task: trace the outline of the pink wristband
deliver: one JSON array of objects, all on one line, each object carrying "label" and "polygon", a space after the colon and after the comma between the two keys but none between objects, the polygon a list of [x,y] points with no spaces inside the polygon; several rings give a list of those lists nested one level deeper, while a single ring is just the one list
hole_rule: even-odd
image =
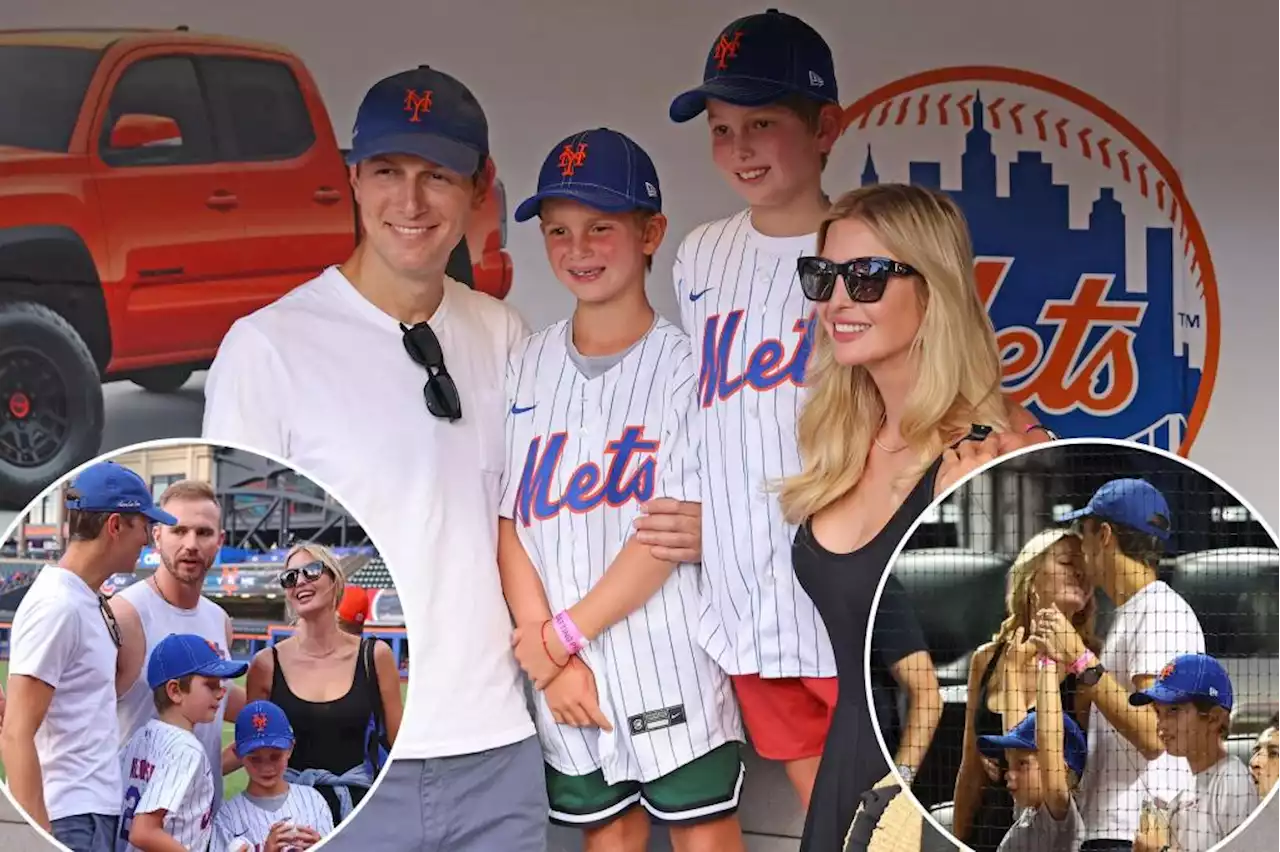
[{"label": "pink wristband", "polygon": [[1056,659],[1050,657],[1041,656],[1037,658],[1037,668],[1040,669],[1051,668],[1056,667]]},{"label": "pink wristband", "polygon": [[1072,663],[1068,670],[1072,674],[1078,675],[1097,663],[1097,659],[1092,651],[1086,651]]},{"label": "pink wristband", "polygon": [[586,639],[566,611],[562,611],[553,617],[552,622],[557,634],[569,655],[574,655],[587,645]]}]

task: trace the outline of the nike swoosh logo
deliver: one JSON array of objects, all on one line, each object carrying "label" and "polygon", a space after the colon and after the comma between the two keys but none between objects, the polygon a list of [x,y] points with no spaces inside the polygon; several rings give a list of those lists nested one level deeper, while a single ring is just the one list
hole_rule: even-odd
[{"label": "nike swoosh logo", "polygon": [[520,407],[516,405],[513,405],[510,413],[514,415],[523,414],[536,408],[536,405],[532,405],[527,407]]},{"label": "nike swoosh logo", "polygon": [[699,300],[707,293],[713,288],[708,288],[701,291],[695,293],[691,292],[689,295],[689,299],[691,302],[695,302]]}]

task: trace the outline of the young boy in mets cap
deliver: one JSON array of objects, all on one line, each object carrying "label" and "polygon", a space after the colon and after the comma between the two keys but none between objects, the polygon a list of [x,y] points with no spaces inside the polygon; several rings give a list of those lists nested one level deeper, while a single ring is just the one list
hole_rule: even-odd
[{"label": "young boy in mets cap", "polygon": [[1149,706],[1129,704],[1130,694],[1149,688],[1169,660],[1182,653],[1204,653],[1204,633],[1194,610],[1176,591],[1158,577],[1157,568],[1173,530],[1171,510],[1164,495],[1146,479],[1121,477],[1102,484],[1083,508],[1064,517],[1080,530],[1085,583],[1103,590],[1116,607],[1101,653],[1094,656],[1056,607],[1037,612],[1034,631],[1046,637],[1056,661],[1077,676],[1078,688],[1092,706],[1088,721],[1089,762],[1081,785],[1082,851],[1091,852],[1133,842],[1144,798],[1153,797],[1166,801],[1193,781],[1185,762],[1168,754],[1158,733],[1156,713]]},{"label": "young boy in mets cap", "polygon": [[793,532],[766,484],[800,472],[795,431],[811,337],[810,310],[795,277],[798,257],[814,253],[818,228],[830,205],[820,182],[825,161],[840,132],[841,112],[831,50],[821,36],[801,19],[772,9],[733,21],[718,34],[707,56],[703,84],[674,98],[669,117],[682,123],[706,112],[713,164],[748,207],[731,217],[699,226],[680,243],[673,273],[683,323],[701,359],[698,402],[704,429],[700,461],[704,477],[704,573],[709,606],[699,637],[707,651],[730,674],[754,748],[764,758],[783,762],[806,808],[836,701],[836,665],[828,636],[817,611],[796,580],[790,561]]},{"label": "young boy in mets cap", "polygon": [[538,218],[552,272],[577,300],[573,316],[533,335],[513,351],[507,378],[507,457],[502,489],[499,554],[504,590],[515,623],[514,652],[536,688],[535,715],[543,747],[552,822],[583,829],[585,850],[644,850],[652,821],[669,826],[674,849],[741,850],[743,843],[736,813],[744,772],[740,756],[741,725],[726,677],[696,641],[700,608],[698,566],[659,559],[634,534],[644,504],[659,496],[693,503],[700,499],[695,362],[686,336],[654,312],[645,295],[646,270],[665,232],[660,181],[649,157],[629,136],[603,127],[573,134],[554,146],[540,170],[537,193],[516,208],[516,221]]},{"label": "young boy in mets cap", "polygon": [[1179,791],[1163,810],[1146,806],[1134,844],[1135,852],[1160,852],[1166,848],[1178,852],[1207,852],[1248,819],[1261,800],[1245,763],[1227,752],[1224,744],[1230,732],[1233,689],[1229,676],[1217,659],[1205,654],[1183,654],[1168,662],[1153,685],[1130,696],[1129,703],[1135,706],[1153,705],[1158,719],[1157,730],[1168,754],[1185,761],[1194,775],[1194,785]]},{"label": "young boy in mets cap", "polygon": [[12,624],[7,701],[0,743],[0,751],[11,796],[33,821],[75,852],[105,852],[115,847],[121,789],[115,674],[122,633],[99,590],[112,574],[132,574],[155,523],[174,524],[177,519],[155,505],[150,488],[140,476],[114,461],[90,465],[75,476],[66,493],[67,546],[59,562],[43,566],[17,608]]},{"label": "young boy in mets cap", "polygon": [[223,680],[244,675],[248,664],[227,660],[203,637],[193,634],[170,634],[155,647],[148,662],[147,676],[158,715],[133,734],[119,755],[124,782],[117,852],[158,852],[175,848],[175,843],[188,850],[207,850],[212,831],[214,785],[222,779],[214,776],[205,748],[193,733],[195,724],[210,722],[217,715],[225,690]]},{"label": "young boy in mets cap", "polygon": [[308,849],[334,830],[333,815],[326,801],[313,787],[291,783],[284,777],[295,742],[294,732],[284,711],[271,701],[259,700],[247,704],[236,719],[234,748],[250,779],[246,789],[226,803],[214,818],[211,852],[266,852],[270,850]]}]

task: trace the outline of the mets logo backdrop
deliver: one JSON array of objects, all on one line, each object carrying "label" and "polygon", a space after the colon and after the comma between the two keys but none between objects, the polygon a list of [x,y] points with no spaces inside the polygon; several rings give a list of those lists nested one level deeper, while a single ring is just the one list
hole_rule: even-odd
[{"label": "mets logo backdrop", "polygon": [[944,189],[958,202],[970,224],[977,257],[975,274],[1000,342],[1005,390],[1063,436],[1130,439],[1186,455],[1201,424],[1211,396],[1219,343],[1217,288],[1208,247],[1175,171],[1156,146],[1128,121],[1095,98],[1058,81],[1022,70],[993,67],[954,67],[919,73],[882,87],[845,109],[845,141],[864,156],[862,184],[905,181]]}]

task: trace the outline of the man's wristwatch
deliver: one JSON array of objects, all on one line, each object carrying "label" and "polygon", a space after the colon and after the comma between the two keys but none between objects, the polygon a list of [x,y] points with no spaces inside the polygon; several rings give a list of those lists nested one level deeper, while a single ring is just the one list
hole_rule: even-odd
[{"label": "man's wristwatch", "polygon": [[1093,665],[1083,670],[1077,677],[1078,682],[1083,685],[1091,687],[1097,684],[1105,672],[1104,666],[1099,661]]},{"label": "man's wristwatch", "polygon": [[898,764],[896,767],[903,780],[908,788],[912,785],[915,775],[916,770],[910,766],[905,764]]}]

